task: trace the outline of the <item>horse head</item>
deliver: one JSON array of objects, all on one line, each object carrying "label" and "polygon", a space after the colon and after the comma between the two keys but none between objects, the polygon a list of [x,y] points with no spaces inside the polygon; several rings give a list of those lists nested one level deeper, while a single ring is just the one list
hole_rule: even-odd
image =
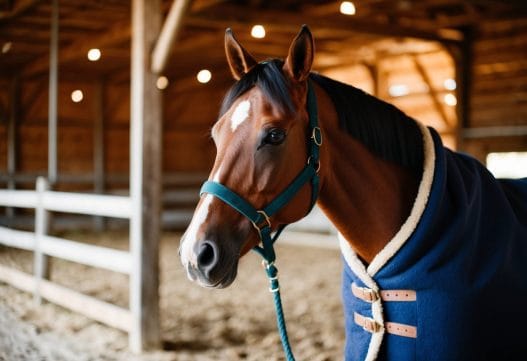
[{"label": "horse head", "polygon": [[[285,61],[275,59],[257,63],[254,59],[235,38],[229,28],[225,35],[225,50],[230,70],[237,81],[225,97],[219,117],[211,132],[217,151],[215,161],[209,177],[209,181],[220,183],[241,197],[256,209],[261,209],[270,202],[293,181],[306,165],[308,150],[309,115],[305,108],[308,88],[307,81],[313,61],[314,44],[311,32],[305,25],[293,41]],[[256,225],[222,200],[210,194],[204,194],[199,201],[191,222],[181,240],[180,257],[190,279],[206,287],[224,288],[235,280],[239,258],[260,243],[260,237]],[[272,216],[264,218],[272,230],[276,230],[280,225],[294,222],[306,215],[312,206],[311,197],[312,188],[309,183],[301,186],[289,203]]]}]

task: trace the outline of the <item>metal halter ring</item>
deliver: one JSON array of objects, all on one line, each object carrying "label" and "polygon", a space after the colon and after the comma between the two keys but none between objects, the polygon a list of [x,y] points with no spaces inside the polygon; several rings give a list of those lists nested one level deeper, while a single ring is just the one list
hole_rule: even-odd
[{"label": "metal halter ring", "polygon": [[257,213],[261,214],[264,218],[260,224],[256,224],[255,222],[251,220],[251,222],[254,228],[261,232],[261,230],[267,226],[270,228],[271,228],[271,224],[270,217],[262,210],[258,210]]},{"label": "metal halter ring", "polygon": [[266,268],[264,269],[269,269],[270,267],[274,265],[274,260],[273,262],[269,262],[265,260],[262,260],[261,265],[262,263],[262,267]]},{"label": "metal halter ring", "polygon": [[321,146],[323,142],[322,137],[322,133],[320,127],[314,127],[312,131],[312,133],[311,137],[316,145],[319,146]]},{"label": "metal halter ring", "polygon": [[[320,169],[321,165],[320,163],[320,159],[316,164],[316,173],[318,173]],[[312,157],[310,156],[307,161],[307,164],[310,165],[312,160]]]},{"label": "metal halter ring", "polygon": [[280,287],[278,286],[275,288],[273,288],[269,287],[269,292],[274,293],[278,292],[280,289]]}]

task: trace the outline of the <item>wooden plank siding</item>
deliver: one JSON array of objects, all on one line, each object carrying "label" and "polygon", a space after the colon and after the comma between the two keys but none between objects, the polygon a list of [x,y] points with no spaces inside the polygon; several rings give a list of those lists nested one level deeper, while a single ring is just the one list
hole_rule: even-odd
[{"label": "wooden plank siding", "polygon": [[[473,55],[472,82],[470,89],[470,121],[469,126],[473,128],[505,126],[527,126],[527,19],[522,19],[503,21],[491,21],[483,23],[476,34],[472,48]],[[484,162],[488,152],[527,151],[527,134],[519,135],[504,138],[500,136],[477,139],[465,139],[463,148]]]}]

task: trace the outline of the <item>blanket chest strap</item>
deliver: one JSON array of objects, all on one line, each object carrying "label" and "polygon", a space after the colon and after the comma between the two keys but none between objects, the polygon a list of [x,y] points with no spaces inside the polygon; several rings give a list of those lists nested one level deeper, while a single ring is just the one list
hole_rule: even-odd
[{"label": "blanket chest strap", "polygon": [[[385,329],[387,333],[399,336],[411,338],[417,338],[417,328],[414,326],[393,322],[385,322]],[[354,322],[368,332],[373,333],[379,332],[383,328],[380,324],[373,319],[368,317],[363,316],[356,312],[354,312]]]},{"label": "blanket chest strap", "polygon": [[416,291],[412,290],[382,290],[378,292],[372,289],[366,287],[362,287],[358,286],[353,282],[351,285],[351,289],[354,296],[366,302],[370,303],[374,302],[380,298],[384,301],[390,302],[388,301],[409,302],[416,301]]}]

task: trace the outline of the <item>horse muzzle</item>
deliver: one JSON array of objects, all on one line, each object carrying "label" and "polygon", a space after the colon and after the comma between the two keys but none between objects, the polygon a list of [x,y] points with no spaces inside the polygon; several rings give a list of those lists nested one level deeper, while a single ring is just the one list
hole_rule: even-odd
[{"label": "horse muzzle", "polygon": [[183,265],[186,269],[188,278],[193,281],[204,287],[211,288],[224,288],[229,286],[234,280],[237,274],[238,257],[223,249],[219,246],[217,242],[209,240],[196,242],[192,248],[192,255],[187,259],[182,255],[180,249],[181,260]]}]

